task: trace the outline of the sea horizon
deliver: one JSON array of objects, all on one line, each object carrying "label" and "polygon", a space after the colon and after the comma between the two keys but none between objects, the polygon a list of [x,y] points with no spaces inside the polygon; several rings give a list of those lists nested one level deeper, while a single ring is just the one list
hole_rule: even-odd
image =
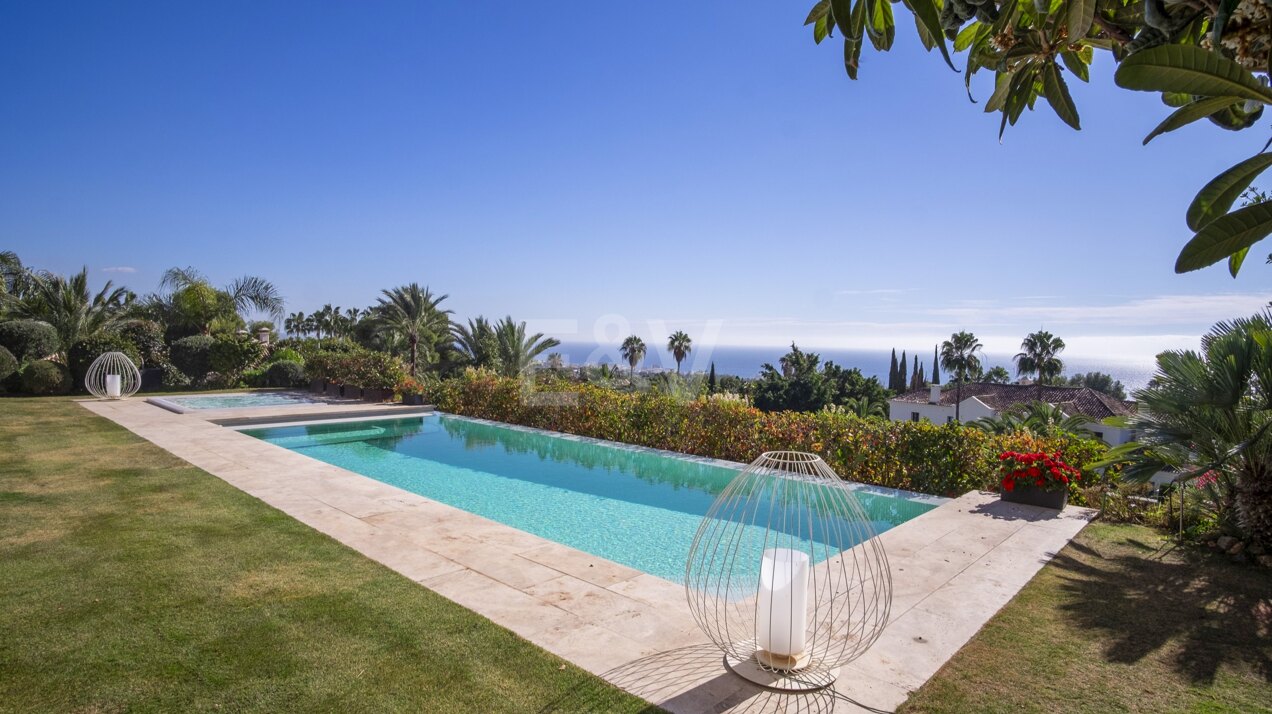
[{"label": "sea horizon", "polygon": [[[757,378],[765,362],[777,366],[781,357],[790,351],[790,346],[759,346],[717,345],[712,347],[695,347],[683,362],[681,370],[686,373],[707,373],[714,362],[717,376],[732,375],[747,378]],[[1077,356],[1067,357],[1061,353],[1065,376],[1095,371],[1107,373],[1122,382],[1128,393],[1146,386],[1155,372],[1155,361],[1150,358],[1117,358]],[[891,350],[801,347],[802,351],[819,354],[823,364],[829,360],[844,368],[858,368],[866,377],[875,377],[886,385],[892,354]],[[577,366],[607,364],[627,366],[620,354],[618,346],[581,342],[564,342],[544,355],[559,351],[567,365]],[[677,370],[674,358],[667,350],[651,347],[637,370]],[[1001,365],[1015,378],[1013,354],[985,353],[981,358],[985,370]],[[907,374],[913,369],[916,354],[926,375],[930,375],[934,355],[931,348],[917,353],[906,350]],[[897,350],[897,359],[901,359],[902,351]]]}]

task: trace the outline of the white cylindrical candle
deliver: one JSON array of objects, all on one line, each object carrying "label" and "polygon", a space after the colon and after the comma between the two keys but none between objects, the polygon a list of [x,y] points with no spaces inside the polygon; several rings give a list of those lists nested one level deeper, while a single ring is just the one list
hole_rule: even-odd
[{"label": "white cylindrical candle", "polygon": [[122,391],[122,380],[121,375],[115,374],[107,374],[105,382],[107,397],[116,398],[121,397]]},{"label": "white cylindrical candle", "polygon": [[775,655],[793,657],[803,653],[806,644],[808,583],[809,577],[809,557],[807,553],[787,548],[771,548],[763,552],[757,601],[756,636],[759,648]]}]

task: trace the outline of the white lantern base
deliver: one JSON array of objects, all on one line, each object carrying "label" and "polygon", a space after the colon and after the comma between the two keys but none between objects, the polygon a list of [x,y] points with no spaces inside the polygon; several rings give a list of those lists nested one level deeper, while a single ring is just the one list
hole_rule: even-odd
[{"label": "white lantern base", "polygon": [[762,649],[756,651],[755,657],[759,664],[768,668],[790,672],[795,672],[807,666],[811,659],[811,654],[804,652],[795,655],[780,655]]},{"label": "white lantern base", "polygon": [[789,671],[779,670],[760,664],[755,655],[743,660],[725,655],[725,666],[736,675],[769,690],[785,692],[809,692],[824,689],[832,685],[838,677],[839,669],[803,671]]}]

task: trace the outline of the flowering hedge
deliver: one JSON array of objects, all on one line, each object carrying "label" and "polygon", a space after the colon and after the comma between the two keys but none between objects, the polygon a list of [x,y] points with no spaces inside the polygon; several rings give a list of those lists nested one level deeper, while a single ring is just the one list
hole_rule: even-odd
[{"label": "flowering hedge", "polygon": [[686,402],[662,395],[622,393],[596,386],[562,384],[531,392],[523,382],[472,370],[461,377],[429,385],[427,396],[442,411],[492,420],[745,463],[767,450],[791,449],[819,453],[844,479],[945,496],[956,496],[973,489],[996,490],[1000,482],[998,456],[1005,451],[1063,453],[1067,462],[1080,468],[1101,458],[1107,448],[1099,441],[1069,437],[1042,439],[1026,434],[995,435],[964,426],[862,419],[849,414],[822,412],[764,412],[736,401],[702,399]]}]

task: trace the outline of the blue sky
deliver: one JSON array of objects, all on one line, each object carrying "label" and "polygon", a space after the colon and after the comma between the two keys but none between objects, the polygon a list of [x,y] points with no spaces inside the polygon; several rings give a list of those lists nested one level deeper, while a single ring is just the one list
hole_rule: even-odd
[{"label": "blue sky", "polygon": [[904,16],[891,54],[865,53],[860,82],[843,76],[839,40],[815,46],[801,23],[811,1],[728,2],[574,3],[6,3],[0,10],[0,241],[32,265],[66,273],[87,264],[95,276],[149,292],[167,266],[194,265],[222,283],[242,274],[262,274],[282,288],[291,310],[370,304],[380,288],[416,280],[446,294],[459,316],[511,314],[572,342],[632,330],[658,340],[674,327],[720,343],[866,347],[931,343],[957,329],[975,330],[991,350],[1010,352],[1024,332],[1043,326],[1067,338],[1073,355],[1143,356],[1166,346],[1190,345],[1213,320],[1252,312],[1271,298],[1264,248],[1235,281],[1221,267],[1176,277],[1172,261],[1188,235],[1182,215],[1194,192],[1217,172],[1260,149],[1264,133],[1232,134],[1202,122],[1141,147],[1141,139],[1166,113],[1157,97],[1114,89],[1109,58],[1101,57],[1088,86],[1070,79],[1085,129],[1073,133],[1043,103],[998,143],[997,117],[968,102],[960,77],[922,49]]}]

